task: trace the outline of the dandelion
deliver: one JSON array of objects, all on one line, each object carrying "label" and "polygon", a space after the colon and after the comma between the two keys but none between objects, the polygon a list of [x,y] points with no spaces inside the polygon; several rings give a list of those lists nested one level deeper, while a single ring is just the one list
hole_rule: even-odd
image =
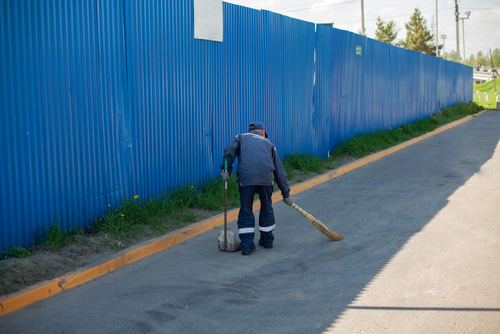
[{"label": "dandelion", "polygon": [[107,206],[110,207],[112,205],[108,204]]},{"label": "dandelion", "polygon": [[124,214],[121,214],[122,217],[124,217]]},{"label": "dandelion", "polygon": [[140,196],[136,195],[132,197],[134,198],[135,199],[136,199]]}]

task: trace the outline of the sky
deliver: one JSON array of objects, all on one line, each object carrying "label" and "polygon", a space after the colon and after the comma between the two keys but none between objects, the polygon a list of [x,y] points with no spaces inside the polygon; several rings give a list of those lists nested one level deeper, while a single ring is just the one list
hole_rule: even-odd
[{"label": "sky", "polygon": [[[442,35],[446,35],[444,42],[444,52],[449,52],[457,49],[455,12],[455,0],[391,0],[363,0],[364,12],[365,30],[367,37],[375,39],[376,21],[378,16],[386,23],[392,20],[396,23],[397,37],[395,41],[406,38],[406,32],[405,23],[409,22],[417,6],[427,22],[427,27],[435,37],[436,33],[436,2],[437,4],[437,23],[439,43],[443,44]],[[361,32],[361,0],[223,0],[227,2],[257,9],[263,9],[306,21],[317,23],[334,23],[334,27],[340,29],[357,33]],[[481,51],[485,54],[500,47],[500,0],[462,0],[458,2],[460,16],[463,20],[459,20],[459,40],[460,56],[463,60],[465,36],[465,52],[466,58]],[[469,19],[465,19],[467,10],[471,12]]]}]

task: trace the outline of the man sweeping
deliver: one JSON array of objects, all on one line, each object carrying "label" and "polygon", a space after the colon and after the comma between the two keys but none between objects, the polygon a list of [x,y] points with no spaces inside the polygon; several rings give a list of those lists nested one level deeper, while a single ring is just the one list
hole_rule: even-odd
[{"label": "man sweeping", "polygon": [[290,189],[287,182],[287,177],[275,146],[269,141],[263,122],[257,122],[250,124],[248,133],[238,135],[225,147],[223,158],[227,158],[228,171],[224,172],[224,163],[221,164],[221,176],[224,182],[228,180],[232,171],[232,164],[238,156],[237,177],[240,195],[240,209],[238,217],[238,230],[242,255],[248,255],[256,250],[254,242],[255,228],[255,218],[253,212],[253,203],[254,195],[258,192],[261,205],[259,220],[259,227],[260,235],[259,244],[265,248],[272,248],[274,239],[273,231],[275,227],[275,220],[272,205],[273,181],[275,181],[281,191],[285,203],[291,206],[293,201],[290,195]]}]

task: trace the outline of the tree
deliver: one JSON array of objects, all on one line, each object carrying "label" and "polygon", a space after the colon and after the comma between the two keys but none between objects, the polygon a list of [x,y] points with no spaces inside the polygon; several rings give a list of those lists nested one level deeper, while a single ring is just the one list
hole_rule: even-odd
[{"label": "tree", "polygon": [[476,62],[474,54],[471,54],[466,60],[465,58],[465,63],[469,65],[474,67],[476,66]]},{"label": "tree", "polygon": [[405,26],[407,31],[407,35],[403,45],[407,49],[422,52],[429,55],[436,56],[436,50],[435,44],[429,42],[433,41],[433,36],[430,32],[427,27],[427,22],[421,14],[420,10],[416,6],[414,13],[410,19],[410,22],[406,23]]},{"label": "tree", "polygon": [[382,22],[380,16],[378,16],[376,24],[377,26],[375,33],[376,40],[387,43],[388,44],[392,44],[394,40],[395,40],[397,36],[397,32],[395,30],[394,32],[395,26],[395,22],[392,20],[388,22],[385,26],[383,20]]},{"label": "tree", "polygon": [[476,61],[478,66],[482,66],[486,65],[486,59],[482,51],[479,51],[476,56]]},{"label": "tree", "polygon": [[452,50],[453,51],[450,51],[448,58],[449,61],[454,61],[454,63],[457,59],[457,56],[456,51]]},{"label": "tree", "polygon": [[405,41],[400,39],[399,41],[394,44],[395,46],[402,47],[404,48],[405,46]]}]

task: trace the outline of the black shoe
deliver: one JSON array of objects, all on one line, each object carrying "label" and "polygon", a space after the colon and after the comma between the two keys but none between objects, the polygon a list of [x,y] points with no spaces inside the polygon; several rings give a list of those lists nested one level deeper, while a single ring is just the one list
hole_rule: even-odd
[{"label": "black shoe", "polygon": [[273,245],[265,245],[262,240],[259,239],[259,245],[265,247],[263,248],[269,249],[273,248]]},{"label": "black shoe", "polygon": [[245,251],[242,251],[242,255],[249,255],[254,252],[256,251],[256,249],[254,245],[253,249]]}]

